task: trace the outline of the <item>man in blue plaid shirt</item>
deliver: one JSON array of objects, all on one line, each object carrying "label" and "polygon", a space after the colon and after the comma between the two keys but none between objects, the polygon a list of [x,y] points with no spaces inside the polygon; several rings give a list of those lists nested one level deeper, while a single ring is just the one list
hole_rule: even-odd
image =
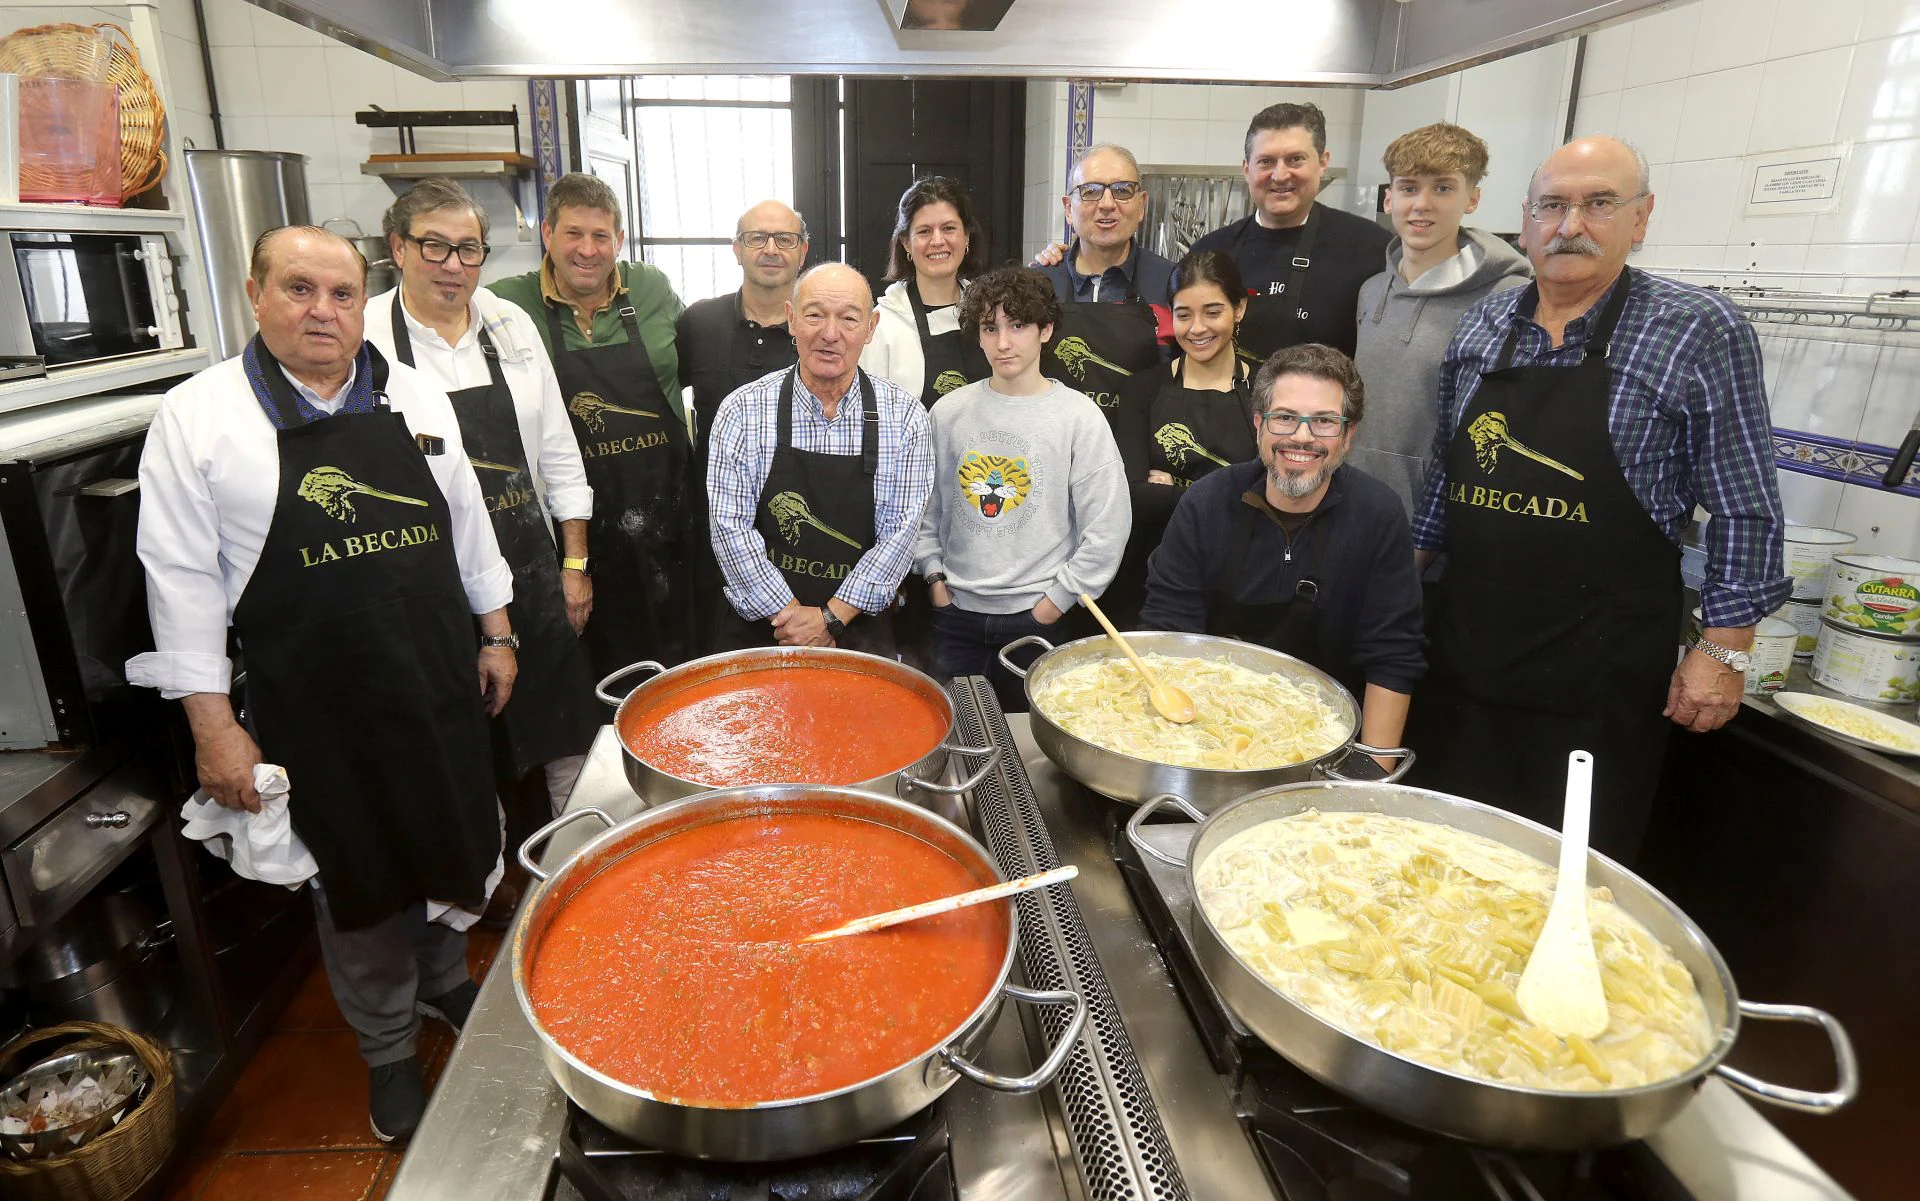
[{"label": "man in blue plaid shirt", "polygon": [[[1627,269],[1627,255],[1643,240],[1654,204],[1644,159],[1615,138],[1587,138],[1564,145],[1535,172],[1525,204],[1522,243],[1537,274],[1534,285],[1490,296],[1465,313],[1446,353],[1438,398],[1440,424],[1424,500],[1413,522],[1421,566],[1444,550],[1448,562],[1430,614],[1431,692],[1416,705],[1417,780],[1558,826],[1569,751],[1594,754],[1593,844],[1620,859],[1639,848],[1672,725],[1710,732],[1738,711],[1754,625],[1790,595],[1782,565],[1782,520],[1757,338],[1734,305],[1710,292]],[[1701,595],[1705,629],[1675,667],[1682,602],[1678,539],[1697,504],[1707,510],[1708,578]]]}]

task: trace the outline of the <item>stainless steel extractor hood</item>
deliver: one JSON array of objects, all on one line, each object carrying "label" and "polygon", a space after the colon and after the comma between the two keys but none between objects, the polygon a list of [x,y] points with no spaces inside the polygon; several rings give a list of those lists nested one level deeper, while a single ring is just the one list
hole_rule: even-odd
[{"label": "stainless steel extractor hood", "polygon": [[438,79],[495,76],[596,76],[671,73],[741,73],[1036,77],[1392,86],[1532,48],[1663,4],[1663,0],[1133,0],[963,0],[965,13],[998,14],[996,27],[979,31],[900,27],[915,0],[253,0],[257,5]]}]

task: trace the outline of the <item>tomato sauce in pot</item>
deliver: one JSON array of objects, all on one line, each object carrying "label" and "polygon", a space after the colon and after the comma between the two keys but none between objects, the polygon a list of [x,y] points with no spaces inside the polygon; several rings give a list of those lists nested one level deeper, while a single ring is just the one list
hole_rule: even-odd
[{"label": "tomato sauce in pot", "polygon": [[892,827],[841,816],[784,813],[733,818],[687,829],[635,850],[602,870],[565,901],[543,933],[527,980],[534,1014],[558,1044],[587,1065],[621,1082],[678,1103],[725,1107],[804,1097],[860,1083],[927,1054],[953,1036],[997,984],[1010,937],[1008,905],[982,905],[879,931],[800,946],[798,938],[861,917],[993,883],[940,849]]},{"label": "tomato sauce in pot", "polygon": [[724,675],[674,690],[622,717],[620,735],[633,755],[668,775],[714,787],[778,783],[849,785],[878,779],[918,761],[941,743],[947,732],[947,716],[920,694],[898,682],[864,672],[818,667],[775,667]]}]

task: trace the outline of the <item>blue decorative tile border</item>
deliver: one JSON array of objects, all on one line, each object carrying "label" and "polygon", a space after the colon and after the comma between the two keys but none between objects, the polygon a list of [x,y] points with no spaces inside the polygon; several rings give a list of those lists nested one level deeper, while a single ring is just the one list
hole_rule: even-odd
[{"label": "blue decorative tile border", "polygon": [[[1066,148],[1065,181],[1070,181],[1074,170],[1092,144],[1094,89],[1092,82],[1076,81],[1068,84],[1068,107],[1069,135]],[[1063,217],[1062,242],[1071,242],[1072,230]]]},{"label": "blue decorative tile border", "polygon": [[532,136],[535,165],[535,204],[533,219],[537,224],[539,214],[544,213],[548,188],[562,175],[557,93],[557,80],[550,78],[533,78],[528,81],[529,110],[532,115]]},{"label": "blue decorative tile border", "polygon": [[[1772,436],[1777,464],[1780,469],[1878,489],[1896,453],[1895,448],[1775,427]],[[1900,486],[1892,491],[1920,498],[1920,463],[1916,463]]]}]

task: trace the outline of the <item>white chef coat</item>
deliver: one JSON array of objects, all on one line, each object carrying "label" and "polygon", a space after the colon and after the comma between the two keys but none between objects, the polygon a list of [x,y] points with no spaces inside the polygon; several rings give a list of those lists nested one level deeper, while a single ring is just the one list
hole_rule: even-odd
[{"label": "white chef coat", "polygon": [[[136,548],[147,575],[149,616],[157,650],[133,657],[126,666],[129,683],[158,688],[168,700],[194,693],[227,693],[232,667],[225,650],[233,613],[258,562],[274,513],[280,481],[277,432],[255,398],[239,355],[189,378],[166,394],[150,428],[139,471],[141,500]],[[393,362],[386,392],[393,409],[403,415],[410,431],[444,439],[446,453],[424,457],[450,508],[453,547],[471,612],[479,615],[504,607],[512,598],[512,573],[500,553],[477,479],[467,459],[448,396],[411,368]],[[301,393],[325,412],[338,412],[347,388],[328,400],[301,386]]]},{"label": "white chef coat", "polygon": [[[477,338],[482,321],[499,355],[503,376],[512,395],[524,452],[536,490],[550,518],[560,521],[590,518],[593,501],[577,439],[567,415],[557,377],[530,315],[481,287],[470,300],[470,320],[457,345],[449,346],[438,332],[403,309],[417,370],[447,392],[490,384],[491,377]],[[365,337],[391,362],[399,361],[393,346],[391,311],[397,288],[368,300]]]}]

